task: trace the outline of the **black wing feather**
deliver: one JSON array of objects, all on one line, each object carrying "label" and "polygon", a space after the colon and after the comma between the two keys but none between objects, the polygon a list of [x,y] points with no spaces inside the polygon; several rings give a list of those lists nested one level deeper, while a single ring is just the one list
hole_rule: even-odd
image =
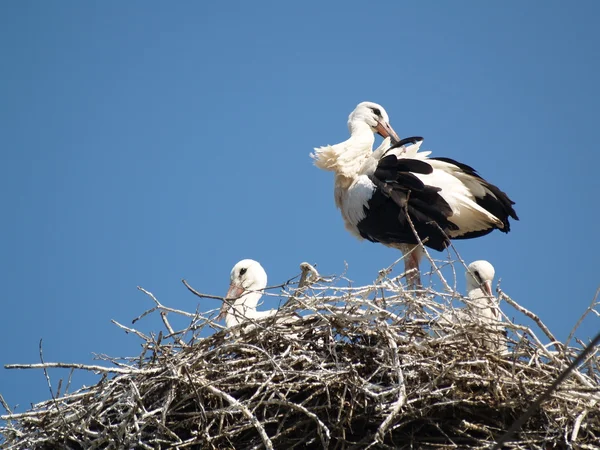
[{"label": "black wing feather", "polygon": [[410,144],[415,144],[424,140],[424,138],[419,136],[413,136],[415,137],[411,137],[405,138],[399,141],[392,144],[388,150],[386,150],[386,153],[394,149]]}]

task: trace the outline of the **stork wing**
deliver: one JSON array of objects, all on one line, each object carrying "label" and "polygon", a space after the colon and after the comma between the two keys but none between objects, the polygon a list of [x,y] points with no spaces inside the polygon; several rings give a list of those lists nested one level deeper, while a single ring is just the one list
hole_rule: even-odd
[{"label": "stork wing", "polygon": [[[387,244],[414,243],[418,242],[407,218],[407,214],[419,237],[427,246],[442,251],[449,243],[448,234],[458,227],[447,219],[452,215],[452,209],[439,194],[440,189],[425,184],[414,174],[430,174],[434,169],[424,160],[399,157],[394,153],[386,152],[369,178],[377,188],[369,204],[370,215],[362,221],[359,227],[362,236],[367,239]],[[410,144],[421,138],[408,138],[395,145],[396,149],[401,143]],[[382,227],[382,222],[387,225]]]}]

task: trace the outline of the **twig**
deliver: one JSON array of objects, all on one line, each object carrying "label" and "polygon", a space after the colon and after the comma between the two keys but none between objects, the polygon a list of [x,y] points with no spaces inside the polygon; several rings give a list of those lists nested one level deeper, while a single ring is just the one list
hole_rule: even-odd
[{"label": "twig", "polygon": [[154,340],[153,339],[145,335],[139,331],[135,329],[125,326],[113,319],[111,322],[128,333],[132,333],[136,335],[147,342],[151,342]]},{"label": "twig", "polygon": [[585,409],[578,415],[574,423],[572,432],[570,438],[570,442],[573,443],[577,440],[578,435],[581,425],[582,421],[587,414],[589,410]]},{"label": "twig", "polygon": [[573,337],[576,331],[579,327],[585,318],[590,312],[594,311],[594,307],[598,304],[598,297],[600,293],[600,286],[596,291],[591,303],[585,311],[581,316],[569,334],[565,343],[565,348],[568,348],[569,343]]},{"label": "twig", "polygon": [[53,391],[50,378],[48,373],[46,364],[44,362],[42,344],[42,339],[40,339],[39,344],[39,355],[41,363],[43,367],[43,372],[45,376],[50,394],[54,405],[64,425],[68,428],[68,425],[61,410],[60,406],[57,401]]},{"label": "twig", "polygon": [[152,374],[160,372],[162,369],[157,368],[151,369],[141,369],[131,368],[127,369],[114,367],[114,368],[92,365],[88,365],[72,363],[61,363],[45,362],[41,364],[10,364],[4,365],[5,369],[36,369],[59,368],[70,368],[99,372],[126,374]]},{"label": "twig", "polygon": [[182,282],[186,287],[192,293],[200,298],[204,298],[215,299],[223,301],[226,299],[222,296],[218,296],[200,293],[190,286],[185,279],[181,279]]},{"label": "twig", "polygon": [[183,340],[178,337],[177,337],[175,332],[171,326],[167,318],[167,314],[164,310],[160,312],[161,319],[162,319],[165,326],[169,332],[169,336],[172,336],[174,340],[178,343],[183,347],[187,347],[188,346]]},{"label": "twig", "polygon": [[405,208],[405,215],[408,222],[414,235],[418,242],[418,244],[421,248],[426,256],[435,272],[438,276],[447,291],[451,291],[451,289],[435,262],[429,253],[423,242],[418,234],[410,217],[407,210]]},{"label": "twig", "polygon": [[550,340],[555,347],[557,351],[562,351],[562,345],[554,336],[537,315],[536,315],[525,308],[518,304],[502,291],[498,290],[499,299],[503,299],[517,310],[531,319],[532,319]]},{"label": "twig", "polygon": [[9,406],[2,395],[0,393],[0,403],[8,413],[10,415],[12,415],[12,412]]}]

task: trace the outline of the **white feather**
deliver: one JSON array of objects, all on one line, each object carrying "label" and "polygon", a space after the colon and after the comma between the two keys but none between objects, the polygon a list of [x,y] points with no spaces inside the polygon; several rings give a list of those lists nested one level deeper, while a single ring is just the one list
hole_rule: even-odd
[{"label": "white feather", "polygon": [[477,204],[474,192],[461,179],[453,168],[458,169],[457,166],[441,161],[430,159],[425,161],[432,166],[433,170],[432,174],[414,174],[425,183],[437,187],[441,189],[440,194],[452,209],[453,213],[449,220],[461,228],[450,236],[459,235],[469,232],[487,229],[492,224],[502,228],[503,226],[502,222],[492,214]]},{"label": "white feather", "polygon": [[359,175],[354,181],[348,189],[342,195],[343,201],[341,210],[345,220],[355,227],[361,220],[365,218],[365,207],[372,196],[375,189],[375,186],[369,178],[365,175]]},{"label": "white feather", "polygon": [[240,323],[247,319],[258,319],[276,314],[278,310],[259,311],[255,310],[262,295],[262,292],[267,284],[267,275],[262,266],[256,261],[250,259],[246,259],[238,262],[233,268],[230,277],[231,286],[242,289],[242,294],[238,297],[229,300],[230,308],[227,303],[223,306],[226,308],[225,321],[227,327],[231,327]]},{"label": "white feather", "polygon": [[487,283],[491,286],[495,273],[493,266],[488,261],[481,260],[470,263],[465,274],[467,283],[467,295],[470,300],[466,308],[443,314],[439,317],[438,322],[450,327],[455,324],[460,324],[465,325],[469,324],[482,325],[491,331],[490,336],[481,340],[481,344],[485,346],[489,350],[502,353],[507,351],[506,339],[502,335],[504,328],[501,324],[502,319],[496,299],[488,295],[483,291],[479,282],[475,278],[473,274],[477,272],[483,283]]}]

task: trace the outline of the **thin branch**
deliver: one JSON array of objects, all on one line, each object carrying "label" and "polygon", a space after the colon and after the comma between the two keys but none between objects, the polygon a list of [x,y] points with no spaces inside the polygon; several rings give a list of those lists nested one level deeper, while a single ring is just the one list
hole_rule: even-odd
[{"label": "thin branch", "polygon": [[12,412],[9,406],[2,395],[0,393],[0,403],[10,416],[11,414],[12,416]]},{"label": "thin branch", "polygon": [[177,343],[183,347],[187,347],[188,346],[183,340],[178,337],[177,338],[177,334],[173,329],[169,322],[167,317],[167,313],[165,311],[161,311],[160,313],[161,319],[162,319],[165,326],[169,332],[169,337],[173,337],[173,338]]},{"label": "thin branch", "polygon": [[132,333],[136,335],[147,342],[151,342],[154,340],[153,339],[145,335],[139,331],[135,329],[125,326],[121,324],[115,320],[111,320],[111,322],[128,333]]},{"label": "thin branch", "polygon": [[41,363],[43,367],[43,372],[45,376],[52,400],[55,407],[58,412],[61,419],[64,425],[68,428],[68,425],[61,410],[59,403],[57,401],[53,391],[50,378],[47,369],[47,367],[44,362],[42,344],[42,339],[40,339],[39,344],[39,355]]},{"label": "thin branch", "polygon": [[421,248],[429,261],[432,267],[436,274],[439,278],[447,291],[451,291],[451,289],[435,262],[429,253],[423,242],[418,234],[410,217],[407,210],[405,208],[405,215],[408,222],[414,235],[418,242],[418,244]]},{"label": "thin branch", "polygon": [[576,331],[579,327],[587,315],[591,312],[595,311],[594,309],[598,304],[598,297],[600,293],[600,286],[596,291],[591,303],[585,311],[581,316],[569,334],[565,343],[565,348],[568,348],[569,343],[573,337]]},{"label": "thin branch", "polygon": [[61,363],[45,362],[40,364],[10,364],[4,365],[5,369],[36,369],[59,368],[68,368],[98,372],[125,374],[152,374],[160,372],[162,369],[154,368],[156,369],[141,369],[131,368],[127,369],[114,367],[115,368],[94,365],[90,365],[71,363]]},{"label": "thin branch", "polygon": [[218,296],[200,293],[190,286],[185,279],[181,279],[182,283],[186,286],[187,289],[195,295],[200,298],[204,298],[215,299],[223,301],[226,299],[222,296]]},{"label": "thin branch", "polygon": [[502,291],[498,289],[499,298],[503,299],[517,310],[531,319],[532,319],[550,340],[555,347],[557,351],[561,351],[563,347],[562,348],[562,344],[558,341],[538,316],[531,312],[514,301],[507,295]]}]

